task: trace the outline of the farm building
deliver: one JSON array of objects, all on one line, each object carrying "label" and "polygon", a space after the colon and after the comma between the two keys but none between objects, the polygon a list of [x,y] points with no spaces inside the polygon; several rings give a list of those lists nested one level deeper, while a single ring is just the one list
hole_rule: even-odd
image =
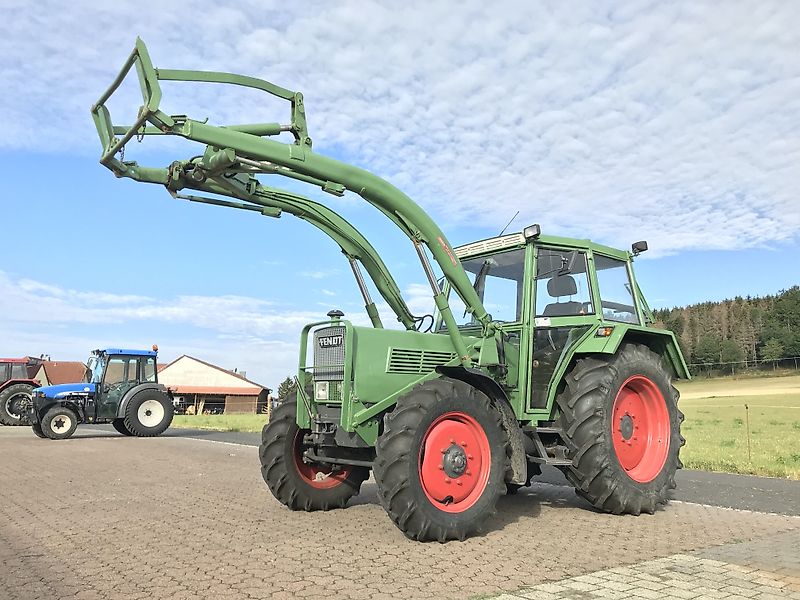
[{"label": "farm building", "polygon": [[260,413],[265,412],[269,389],[247,379],[243,373],[237,373],[187,355],[183,355],[175,360],[159,368],[158,380],[172,391],[179,411],[194,414]]},{"label": "farm building", "polygon": [[86,380],[86,366],[83,362],[60,361],[53,361],[45,360],[39,361],[34,379],[38,380],[43,386],[56,385],[60,384],[82,382]]}]

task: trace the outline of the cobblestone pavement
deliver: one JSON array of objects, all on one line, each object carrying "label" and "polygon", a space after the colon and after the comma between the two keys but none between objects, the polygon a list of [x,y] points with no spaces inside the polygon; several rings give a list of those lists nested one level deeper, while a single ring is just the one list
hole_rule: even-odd
[{"label": "cobblestone pavement", "polygon": [[[692,579],[697,572],[714,571],[720,584],[748,586],[766,580],[787,582],[775,593],[797,593],[793,586],[800,519],[675,502],[653,516],[621,517],[593,512],[567,488],[537,484],[515,496],[501,498],[498,515],[489,524],[487,534],[461,542],[421,544],[404,539],[378,504],[374,484],[368,482],[348,509],[323,513],[293,513],[273,499],[260,477],[256,448],[176,438],[136,439],[82,427],[75,438],[59,442],[38,439],[26,428],[0,428],[0,598],[10,600],[44,598],[106,599],[183,598],[344,598],[377,600],[395,598],[460,598],[536,592],[538,584],[568,580],[633,565],[632,571],[658,579],[649,569],[667,567],[674,580]],[[769,565],[779,561],[785,571],[770,576],[752,556],[757,555]],[[782,534],[796,548],[785,556],[774,549]],[[593,598],[584,590],[574,588],[572,598]]]},{"label": "cobblestone pavement", "polygon": [[629,566],[603,570],[496,596],[492,600],[588,600],[608,598],[652,599],[661,600],[697,600],[714,599],[737,600],[800,600],[800,531],[795,530],[752,542],[728,544],[687,554],[678,554]]}]

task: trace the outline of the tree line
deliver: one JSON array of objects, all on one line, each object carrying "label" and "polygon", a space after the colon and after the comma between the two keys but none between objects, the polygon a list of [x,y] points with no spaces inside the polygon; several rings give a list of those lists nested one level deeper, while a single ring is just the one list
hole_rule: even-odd
[{"label": "tree line", "polygon": [[721,370],[732,371],[732,363],[756,364],[760,361],[777,361],[784,358],[800,356],[800,286],[794,286],[777,294],[760,297],[737,297],[717,302],[705,302],[682,307],[655,310],[654,315],[658,324],[672,330],[676,335],[686,358],[696,371],[719,365]]}]

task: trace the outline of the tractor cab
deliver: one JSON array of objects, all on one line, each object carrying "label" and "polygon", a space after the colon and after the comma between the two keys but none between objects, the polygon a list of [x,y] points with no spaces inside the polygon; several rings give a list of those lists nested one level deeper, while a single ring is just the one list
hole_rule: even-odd
[{"label": "tractor cab", "polygon": [[[172,403],[167,389],[157,382],[157,346],[152,351],[111,348],[93,351],[87,362],[87,371],[84,381],[36,388],[33,395],[33,411],[34,431],[57,440],[71,436],[77,423],[97,424],[112,423],[117,430],[126,435],[158,435],[168,426],[172,416]],[[139,406],[143,401],[145,407],[140,414],[128,414],[132,405]],[[60,416],[58,421],[52,418],[56,413]],[[166,422],[162,430],[156,431]]]},{"label": "tractor cab", "polygon": [[[592,342],[600,350],[611,338],[625,332],[648,329],[654,319],[634,277],[632,259],[647,249],[646,242],[635,242],[630,252],[583,240],[542,235],[539,225],[532,225],[521,232],[480,241],[455,248],[454,252],[466,272],[472,275],[473,287],[494,321],[503,327],[503,347],[506,369],[503,384],[520,412],[537,417],[545,417],[552,412],[559,367],[565,367],[576,346]],[[469,335],[479,336],[481,325],[447,284],[445,289],[459,328]],[[444,333],[447,329],[439,316],[436,331]]]}]

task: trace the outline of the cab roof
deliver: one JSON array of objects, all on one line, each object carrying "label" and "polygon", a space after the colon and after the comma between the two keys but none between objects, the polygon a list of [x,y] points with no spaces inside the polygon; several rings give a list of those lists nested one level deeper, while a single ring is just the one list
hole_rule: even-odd
[{"label": "cab roof", "polygon": [[145,350],[127,349],[112,348],[108,348],[100,351],[108,355],[121,355],[144,356],[149,356],[156,357],[158,352]]},{"label": "cab roof", "polygon": [[[460,259],[502,250],[524,247],[527,242],[522,232],[481,240],[455,247],[453,252]],[[611,256],[623,260],[629,259],[632,255],[626,251],[595,243],[587,239],[579,239],[545,235],[539,235],[534,243],[541,245],[583,250],[590,249],[595,252]]]}]

